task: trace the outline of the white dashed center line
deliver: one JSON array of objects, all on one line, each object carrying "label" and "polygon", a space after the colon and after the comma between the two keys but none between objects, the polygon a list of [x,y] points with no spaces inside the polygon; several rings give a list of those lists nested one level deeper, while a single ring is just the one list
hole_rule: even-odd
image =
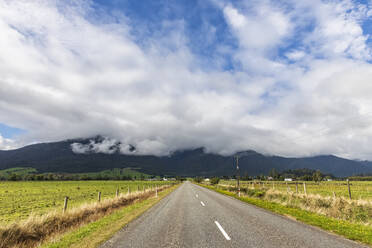
[{"label": "white dashed center line", "polygon": [[206,206],[205,205],[202,201],[200,202],[202,206]]},{"label": "white dashed center line", "polygon": [[231,240],[231,239],[222,227],[216,220],[215,223],[219,229],[226,239],[227,240]]}]

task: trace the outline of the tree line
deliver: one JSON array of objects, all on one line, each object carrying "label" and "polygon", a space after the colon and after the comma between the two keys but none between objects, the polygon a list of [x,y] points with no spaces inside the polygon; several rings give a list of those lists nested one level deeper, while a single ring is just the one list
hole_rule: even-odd
[{"label": "tree line", "polygon": [[[103,175],[99,174],[90,176],[91,175],[66,174],[45,173],[43,174],[33,174],[21,175],[14,173],[7,176],[0,176],[0,181],[57,181],[80,180],[143,180],[148,179],[141,175],[135,176],[127,175]],[[149,179],[159,179],[161,178],[156,177],[155,177]]]}]

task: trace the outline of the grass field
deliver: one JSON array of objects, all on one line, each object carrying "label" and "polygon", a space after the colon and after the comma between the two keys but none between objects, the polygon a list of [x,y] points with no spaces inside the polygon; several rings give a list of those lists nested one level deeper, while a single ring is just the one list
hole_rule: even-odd
[{"label": "grass field", "polygon": [[0,183],[0,224],[6,224],[15,221],[24,220],[32,214],[39,215],[54,210],[62,210],[65,196],[69,197],[68,207],[80,206],[83,203],[87,203],[97,201],[98,192],[101,192],[102,199],[115,197],[116,189],[119,188],[119,192],[128,193],[128,186],[132,192],[137,191],[138,187],[141,191],[145,187],[149,187],[157,185],[162,185],[170,183],[166,181],[33,181],[13,182],[5,181]]},{"label": "grass field", "polygon": [[[298,193],[304,193],[304,188],[303,183],[306,183],[306,189],[308,194],[317,194],[323,196],[329,196],[333,197],[333,192],[335,192],[336,196],[342,196],[348,199],[348,187],[346,181],[332,181],[312,182],[310,181],[302,182],[298,181],[297,184],[298,189]],[[287,192],[287,186],[291,192],[296,192],[296,182],[272,181],[261,181],[263,182],[255,181],[240,181],[241,187],[244,188],[253,188],[253,183],[256,190],[262,187],[269,188],[275,188],[275,189],[283,192]],[[353,199],[372,200],[372,181],[350,181],[350,187]],[[234,180],[221,180],[219,184],[223,185],[227,185],[236,186],[237,182]]]}]

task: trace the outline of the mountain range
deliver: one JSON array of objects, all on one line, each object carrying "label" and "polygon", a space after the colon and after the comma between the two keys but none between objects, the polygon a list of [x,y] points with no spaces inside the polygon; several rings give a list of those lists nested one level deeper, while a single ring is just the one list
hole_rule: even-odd
[{"label": "mountain range", "polygon": [[[88,144],[91,139],[72,139],[58,142],[34,144],[13,150],[0,150],[0,169],[5,169],[17,167],[30,167],[34,168],[39,172],[57,172],[74,173],[95,172],[115,168],[132,168],[144,173],[153,175],[186,176],[227,176],[236,174],[236,168],[234,156],[224,156],[216,154],[206,153],[203,148],[189,150],[177,151],[168,156],[136,155],[126,155],[116,152],[111,154],[99,153],[93,153],[81,154],[73,152],[71,144],[78,142],[84,144]],[[331,155],[327,155],[298,158],[289,158],[277,156],[268,156],[253,151],[238,152],[241,175],[257,176],[255,175],[266,174],[273,168],[280,171],[305,168],[319,170],[324,173],[331,174],[338,177],[343,177],[372,172],[372,162],[366,161],[359,161],[346,159]]]}]

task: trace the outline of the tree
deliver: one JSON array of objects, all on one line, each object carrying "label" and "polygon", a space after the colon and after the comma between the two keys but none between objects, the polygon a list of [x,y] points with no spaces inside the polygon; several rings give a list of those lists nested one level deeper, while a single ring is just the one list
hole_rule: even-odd
[{"label": "tree", "polygon": [[44,180],[44,176],[41,174],[40,174],[36,176],[36,180],[40,181]]},{"label": "tree", "polygon": [[210,183],[213,185],[215,185],[219,183],[220,179],[219,177],[213,177],[212,179],[211,177]]},{"label": "tree", "polygon": [[260,180],[265,180],[265,176],[262,174],[260,174],[257,178]]},{"label": "tree", "polygon": [[277,172],[275,168],[272,168],[269,173],[269,176],[275,179],[277,179],[279,177],[279,173]]},{"label": "tree", "polygon": [[47,175],[47,180],[54,180],[54,175],[50,173],[50,174]]},{"label": "tree", "polygon": [[20,178],[15,174],[13,173],[14,174],[10,174],[12,175],[8,178],[12,181],[16,181]]},{"label": "tree", "polygon": [[202,182],[202,178],[200,177],[195,177],[194,180],[196,183],[201,183]]},{"label": "tree", "polygon": [[313,181],[318,182],[318,181],[322,181],[323,177],[321,172],[318,170],[317,171],[313,173]]},{"label": "tree", "polygon": [[186,180],[186,178],[180,176],[176,176],[176,180],[178,181],[182,181],[181,182]]}]

